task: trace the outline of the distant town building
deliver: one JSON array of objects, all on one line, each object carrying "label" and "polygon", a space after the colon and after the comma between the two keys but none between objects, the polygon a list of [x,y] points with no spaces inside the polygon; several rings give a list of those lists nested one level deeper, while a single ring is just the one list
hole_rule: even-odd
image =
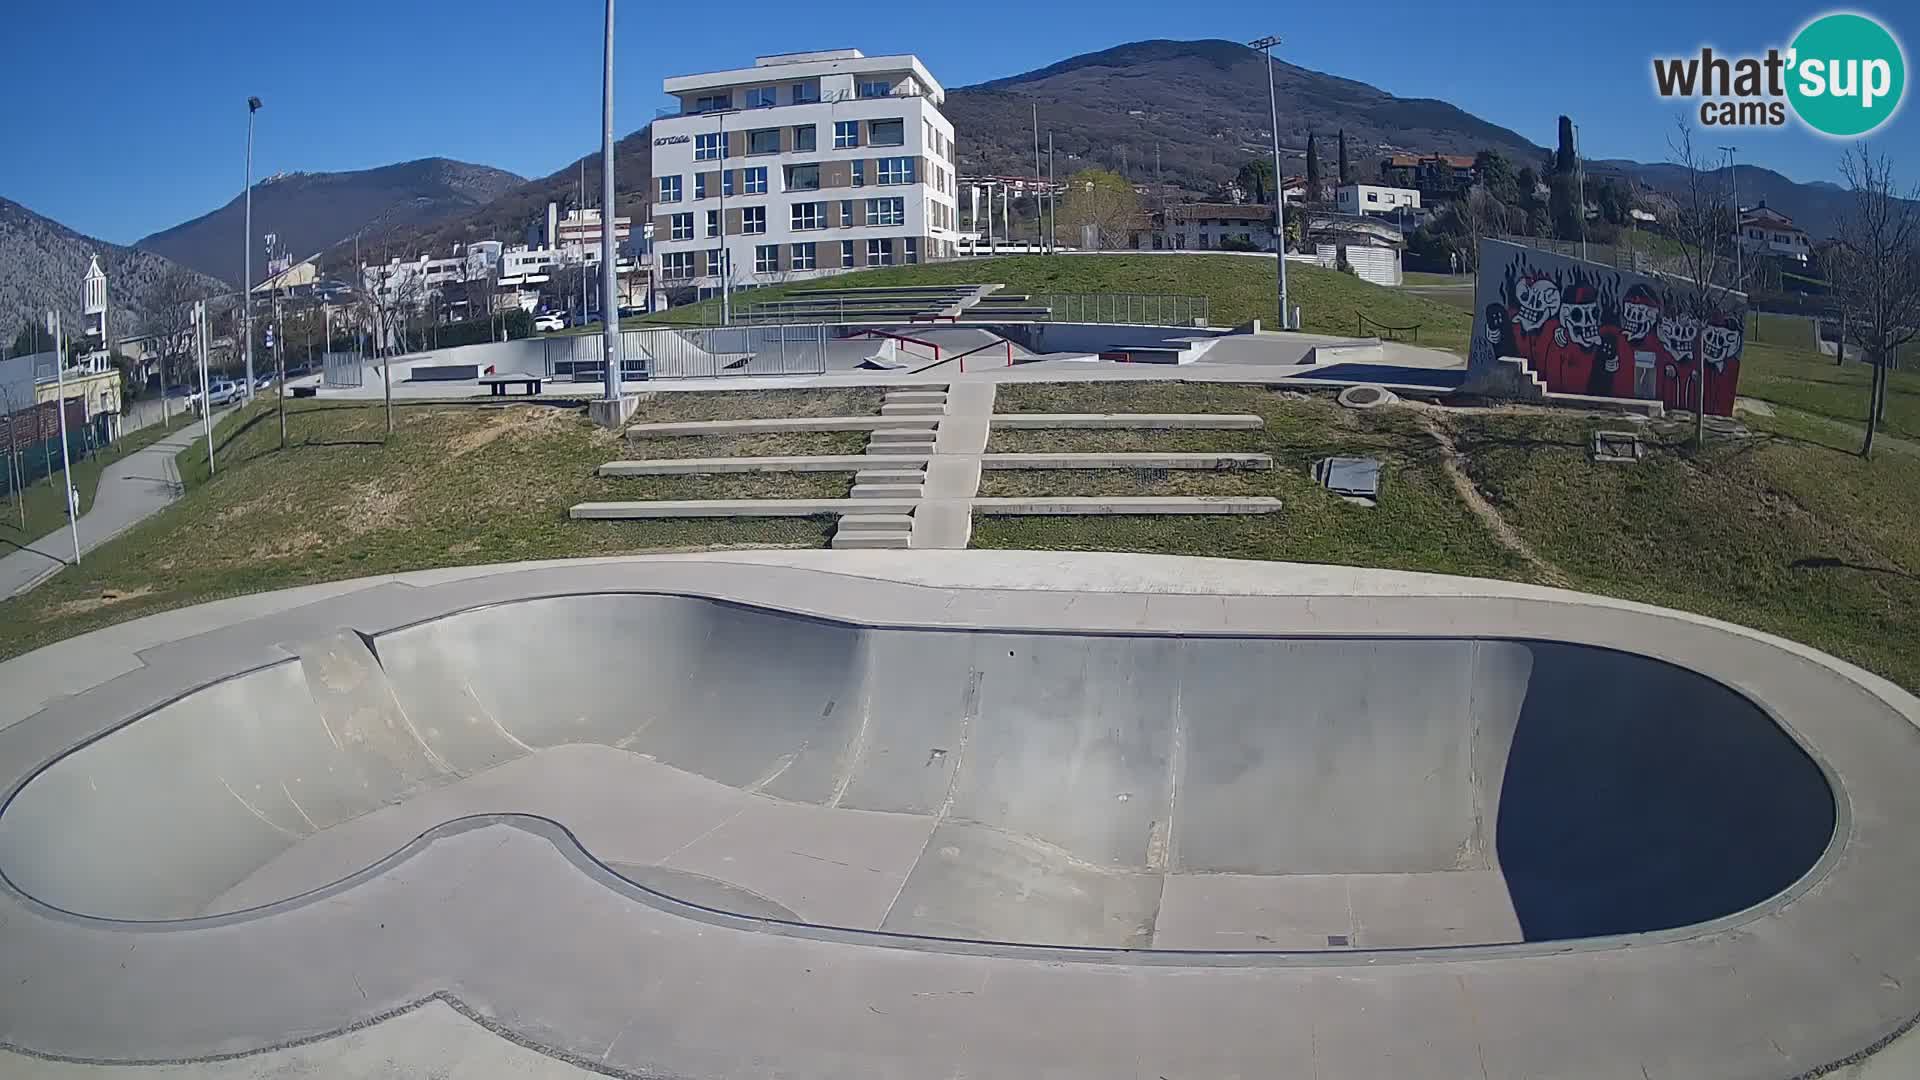
[{"label": "distant town building", "polygon": [[1742,209],[1740,216],[1740,242],[1743,250],[1773,254],[1803,264],[1809,261],[1812,248],[1808,234],[1794,224],[1790,216],[1768,207],[1763,199],[1756,206]]},{"label": "distant town building", "polygon": [[1363,280],[1382,285],[1395,286],[1402,284],[1402,254],[1405,245],[1403,233],[1392,223],[1376,216],[1315,211],[1308,211],[1303,223],[1303,238],[1323,267],[1336,268],[1344,262]]},{"label": "distant town building", "polygon": [[1417,155],[1396,154],[1381,160],[1379,167],[1379,178],[1382,184],[1396,188],[1410,188],[1431,199],[1444,199],[1463,193],[1477,181],[1476,159],[1472,156],[1443,154]]},{"label": "distant town building", "polygon": [[1214,202],[1174,204],[1148,214],[1146,228],[1135,230],[1130,239],[1130,247],[1146,250],[1274,250],[1274,213],[1270,205]]},{"label": "distant town building", "polygon": [[953,127],[940,111],[945,91],[916,56],[867,56],[854,49],[757,57],[753,67],[665,79],[663,89],[681,103],[676,113],[655,119],[652,128],[652,249],[659,283],[711,294],[728,281],[738,285],[815,277],[854,269],[953,256],[958,222]]},{"label": "distant town building", "polygon": [[1399,217],[1406,211],[1420,209],[1422,195],[1418,189],[1365,184],[1349,184],[1336,189],[1335,206],[1340,213]]}]

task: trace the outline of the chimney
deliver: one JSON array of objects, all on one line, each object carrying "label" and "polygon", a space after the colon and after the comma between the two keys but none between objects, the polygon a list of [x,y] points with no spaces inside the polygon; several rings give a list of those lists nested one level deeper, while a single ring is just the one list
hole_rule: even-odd
[{"label": "chimney", "polygon": [[547,219],[545,245],[550,248],[557,247],[557,234],[558,214],[556,202],[550,201],[547,208]]}]

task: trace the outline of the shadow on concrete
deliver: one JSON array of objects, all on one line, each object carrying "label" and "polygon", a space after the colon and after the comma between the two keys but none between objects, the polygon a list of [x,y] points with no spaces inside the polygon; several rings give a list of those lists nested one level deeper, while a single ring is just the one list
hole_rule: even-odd
[{"label": "shadow on concrete", "polygon": [[1499,796],[1495,850],[1526,940],[1544,941],[1675,928],[1735,913],[1784,891],[1815,864],[1834,834],[1835,802],[1823,771],[1766,713],[1735,691],[1690,671],[1640,657],[1570,645],[1530,643],[1532,661]]}]

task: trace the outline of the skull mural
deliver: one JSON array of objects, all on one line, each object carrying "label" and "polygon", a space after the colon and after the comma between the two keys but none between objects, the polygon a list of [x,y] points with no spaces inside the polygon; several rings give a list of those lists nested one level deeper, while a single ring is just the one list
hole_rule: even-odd
[{"label": "skull mural", "polygon": [[1728,361],[1738,356],[1743,345],[1743,330],[1741,321],[1731,316],[1717,316],[1700,334],[1702,358],[1717,370],[1723,369]]},{"label": "skull mural", "polygon": [[1642,284],[1636,284],[1627,292],[1622,309],[1622,331],[1631,342],[1645,339],[1654,329],[1661,315],[1661,305],[1651,289]]},{"label": "skull mural", "polygon": [[1692,360],[1694,346],[1699,334],[1699,322],[1695,316],[1683,312],[1661,316],[1658,325],[1658,339],[1671,357],[1681,361]]},{"label": "skull mural", "polygon": [[1593,286],[1581,284],[1576,286],[1567,293],[1566,300],[1559,310],[1561,325],[1566,331],[1568,339],[1571,343],[1583,349],[1593,350],[1599,344],[1601,330],[1599,296]]},{"label": "skull mural", "polygon": [[1518,288],[1518,303],[1520,309],[1517,320],[1522,328],[1529,333],[1537,331],[1560,311],[1561,297],[1559,287],[1552,279],[1536,274],[1528,277]]},{"label": "skull mural", "polygon": [[1501,355],[1501,349],[1506,336],[1507,315],[1505,307],[1499,304],[1489,304],[1485,309],[1483,337],[1495,356]]}]

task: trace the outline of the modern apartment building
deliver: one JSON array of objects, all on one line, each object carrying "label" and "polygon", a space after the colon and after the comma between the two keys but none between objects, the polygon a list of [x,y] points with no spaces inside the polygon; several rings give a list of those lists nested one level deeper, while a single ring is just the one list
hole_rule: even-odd
[{"label": "modern apartment building", "polygon": [[869,57],[853,49],[757,57],[754,67],[665,79],[664,91],[682,104],[652,124],[653,246],[659,288],[694,286],[708,296],[729,279],[735,287],[796,280],[867,267],[911,263],[954,255],[958,227],[953,128],[940,111],[945,92],[914,55]]}]

